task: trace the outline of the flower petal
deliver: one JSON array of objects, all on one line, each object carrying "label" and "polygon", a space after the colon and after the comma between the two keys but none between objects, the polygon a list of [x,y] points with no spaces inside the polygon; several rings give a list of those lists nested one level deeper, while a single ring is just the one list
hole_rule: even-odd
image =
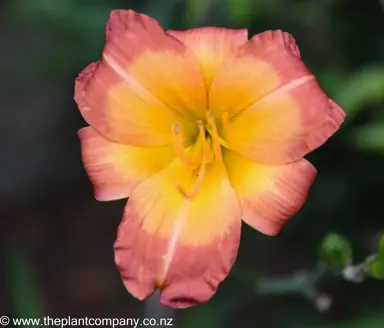
[{"label": "flower petal", "polygon": [[103,61],[89,65],[79,76],[76,81],[75,92],[75,99],[85,120],[99,132],[112,141],[139,146],[162,146],[172,143],[172,135],[169,127],[172,121],[177,121],[177,119],[152,98],[145,94],[145,89],[137,88],[132,84],[123,83],[118,74]]},{"label": "flower petal", "polygon": [[86,121],[101,133],[114,141],[137,146],[159,146],[171,143],[170,123],[186,124],[183,129],[188,136],[196,133],[196,127],[192,125],[188,127],[188,120],[201,116],[205,113],[207,105],[204,81],[198,64],[194,57],[182,43],[167,34],[156,21],[145,15],[138,14],[130,10],[112,11],[107,27],[107,41],[101,60],[88,66],[80,75],[76,82],[75,91],[75,99]]},{"label": "flower petal", "polygon": [[235,189],[240,200],[244,222],[261,232],[268,235],[275,235],[279,233],[285,222],[299,211],[306,200],[309,189],[313,182],[316,176],[316,170],[314,166],[304,159],[298,161],[290,164],[278,166],[268,166],[256,164],[245,159],[231,150],[224,153],[224,159],[232,185]]},{"label": "flower petal", "polygon": [[247,44],[239,48],[237,55],[231,58],[227,63],[217,74],[212,86],[210,94],[210,105],[217,118],[227,111],[229,118],[228,126],[223,132],[231,148],[239,152],[248,159],[265,164],[283,164],[297,160],[322,144],[337,130],[343,121],[345,114],[322,90],[311,73],[307,69],[300,58],[299,51],[293,37],[280,31],[269,31],[253,37]]},{"label": "flower petal", "polygon": [[78,133],[81,141],[82,157],[85,168],[94,186],[95,199],[102,201],[109,201],[128,197],[136,184],[158,172],[171,163],[174,158],[174,151],[172,146],[154,147],[137,147],[115,143],[105,138],[97,132],[91,126],[80,129]]},{"label": "flower petal", "polygon": [[183,31],[170,30],[166,32],[178,39],[185,44],[188,48],[192,50],[198,60],[203,72],[204,77],[207,87],[209,88],[216,73],[226,60],[234,53],[237,48],[247,42],[248,38],[248,29],[239,29],[237,30],[225,28],[211,27],[204,27],[202,28],[197,28]]},{"label": "flower petal", "polygon": [[204,81],[198,64],[193,54],[180,42],[166,33],[161,27],[157,21],[145,15],[137,13],[131,10],[112,11],[107,27],[110,36],[104,49],[103,58],[121,74],[124,81],[134,79],[141,84],[152,94],[181,115],[189,117],[196,117],[195,111],[201,110],[204,115],[207,103]]},{"label": "flower petal", "polygon": [[241,221],[240,206],[235,192],[231,186],[223,166],[212,164],[208,167],[200,190],[196,198],[189,200],[185,199],[177,188],[177,183],[187,183],[192,172],[177,159],[172,164],[156,175],[144,181],[134,189],[125,211],[123,220],[119,228],[117,240],[115,244],[115,260],[127,290],[138,299],[144,299],[150,296],[156,288],[161,288],[160,302],[168,307],[183,308],[206,302],[215,292],[219,284],[226,276],[235,260],[240,239]]},{"label": "flower petal", "polygon": [[301,158],[324,143],[336,132],[343,121],[345,116],[344,112],[324,94],[315,80],[311,79],[292,89],[282,89],[264,98],[242,113],[227,126],[225,133],[231,148],[250,160],[265,164],[283,164],[295,161]]},{"label": "flower petal", "polygon": [[256,35],[245,44],[237,49],[236,54],[230,58],[218,72],[212,84],[209,96],[210,105],[210,109],[218,114],[226,112],[232,117],[250,106],[259,100],[264,96],[274,91],[287,84],[307,76],[312,76],[301,60],[299,50],[294,39],[290,34],[280,31],[268,31]]}]

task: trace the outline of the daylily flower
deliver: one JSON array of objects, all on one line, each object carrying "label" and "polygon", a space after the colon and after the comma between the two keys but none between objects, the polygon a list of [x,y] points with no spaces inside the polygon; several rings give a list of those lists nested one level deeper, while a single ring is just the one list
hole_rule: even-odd
[{"label": "daylily flower", "polygon": [[129,197],[115,244],[115,260],[127,290],[139,300],[147,298],[157,289],[161,289],[160,302],[169,307],[181,308],[203,303],[211,298],[220,283],[227,275],[237,256],[242,221],[264,234],[276,235],[286,221],[301,208],[316,174],[316,169],[302,157],[322,144],[337,130],[346,115],[322,90],[314,77],[302,62],[298,48],[291,34],[280,31],[269,31],[256,35],[249,40],[246,29],[235,30],[223,28],[208,27],[182,31],[164,31],[155,19],[129,10],[118,10],[111,13],[106,30],[106,44],[100,60],[88,66],[76,80],[75,99],[83,116],[90,126],[79,131],[85,168],[94,186],[95,197],[102,202]]}]

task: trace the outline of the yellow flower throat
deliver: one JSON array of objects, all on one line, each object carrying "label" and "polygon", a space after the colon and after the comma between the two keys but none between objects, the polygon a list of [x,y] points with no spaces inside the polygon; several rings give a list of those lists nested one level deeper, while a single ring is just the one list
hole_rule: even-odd
[{"label": "yellow flower throat", "polygon": [[[187,199],[193,199],[197,194],[201,186],[206,170],[207,165],[215,161],[218,163],[223,163],[221,146],[229,147],[228,145],[219,134],[218,129],[212,114],[208,111],[206,113],[204,122],[201,120],[197,120],[198,134],[193,145],[186,148],[184,143],[185,137],[179,124],[172,124],[171,129],[175,153],[186,166],[194,171],[193,182],[191,190],[186,191],[180,184],[177,186],[182,195]],[[227,112],[222,115],[221,122],[221,130],[225,131],[228,124],[228,114]]]}]

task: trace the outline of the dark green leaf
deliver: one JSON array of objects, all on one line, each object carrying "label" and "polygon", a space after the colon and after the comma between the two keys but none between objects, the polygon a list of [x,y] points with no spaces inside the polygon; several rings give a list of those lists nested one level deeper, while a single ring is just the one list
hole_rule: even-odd
[{"label": "dark green leaf", "polygon": [[367,270],[368,268],[368,273],[373,277],[377,279],[384,279],[384,234],[380,239],[378,247],[377,254],[367,259],[366,264]]},{"label": "dark green leaf", "polygon": [[382,256],[384,256],[384,235],[382,235],[379,241],[378,253]]},{"label": "dark green leaf", "polygon": [[377,279],[384,279],[384,256],[380,256],[378,255],[374,257],[367,260],[367,266],[369,274],[373,277]]},{"label": "dark green leaf", "polygon": [[38,302],[39,298],[37,291],[36,280],[33,264],[28,258],[27,254],[17,249],[11,249],[9,253],[8,264],[9,275],[11,279],[10,285],[15,313],[18,317],[38,317],[40,311]]},{"label": "dark green leaf", "polygon": [[246,22],[251,18],[256,16],[258,13],[258,8],[255,7],[259,4],[256,2],[252,0],[227,0],[227,8],[228,16],[229,20],[238,25],[242,24],[242,25]]},{"label": "dark green leaf", "polygon": [[196,0],[187,0],[185,6],[186,4],[185,12],[184,21],[187,26],[191,26],[195,24],[198,24],[204,21],[208,12],[214,1]]},{"label": "dark green leaf", "polygon": [[206,304],[191,308],[187,309],[184,313],[183,317],[184,321],[183,328],[210,328],[223,327],[229,318],[242,302],[241,297],[229,297],[219,300],[212,300]]},{"label": "dark green leaf", "polygon": [[384,152],[384,123],[380,122],[375,123],[371,123],[354,130],[353,134],[353,138],[355,146],[361,149],[371,151]]},{"label": "dark green leaf", "polygon": [[349,77],[348,80],[340,91],[335,100],[347,113],[346,122],[350,122],[364,107],[365,104],[380,103],[383,99],[384,73],[384,66],[370,66],[372,67],[367,67]]},{"label": "dark green leaf", "polygon": [[319,259],[320,265],[324,266],[330,269],[341,269],[352,261],[352,249],[350,244],[343,236],[333,233],[326,236],[323,241],[321,245],[320,254]]}]

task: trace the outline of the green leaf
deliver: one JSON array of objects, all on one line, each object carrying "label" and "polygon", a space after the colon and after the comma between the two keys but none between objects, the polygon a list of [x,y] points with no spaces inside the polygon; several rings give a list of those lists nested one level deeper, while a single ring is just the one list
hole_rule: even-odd
[{"label": "green leaf", "polygon": [[11,279],[9,288],[10,287],[14,309],[17,317],[38,317],[40,313],[39,302],[38,303],[39,297],[37,289],[37,280],[33,266],[26,253],[21,250],[13,248],[9,251],[8,258],[8,264],[9,276]]},{"label": "green leaf", "polygon": [[192,308],[185,311],[185,322],[183,326],[186,328],[190,328],[199,327],[203,328],[216,327],[218,326],[216,313],[218,310],[216,306],[208,303],[208,304],[201,307]]},{"label": "green leaf", "polygon": [[241,297],[228,297],[220,299],[219,300],[217,297],[209,302],[199,306],[187,309],[183,313],[183,328],[193,328],[197,327],[202,328],[210,328],[223,327],[228,320],[242,303]]},{"label": "green leaf", "polygon": [[229,20],[233,23],[239,25],[243,25],[248,22],[250,19],[255,17],[259,12],[259,8],[255,8],[260,4],[258,2],[251,0],[227,0],[227,7],[226,7]]},{"label": "green leaf", "polygon": [[384,93],[383,94],[384,86],[384,66],[368,66],[350,76],[335,98],[336,102],[347,112],[346,123],[350,122],[363,108],[367,104],[380,103],[383,101]]},{"label": "green leaf", "polygon": [[110,5],[98,6],[87,5],[74,0],[54,2],[47,0],[37,0],[33,1],[21,0],[14,0],[10,6],[10,13],[16,21],[24,22],[25,20],[31,22],[37,22],[48,29],[48,32],[57,37],[67,40],[71,40],[76,39],[86,41],[90,39],[97,41],[104,36],[105,25],[108,19],[109,13],[112,8]]},{"label": "green leaf", "polygon": [[352,262],[352,248],[349,242],[342,236],[336,233],[332,233],[327,235],[323,240],[320,251],[319,260],[319,264],[327,268],[332,269],[340,269]]},{"label": "green leaf", "polygon": [[375,122],[377,123],[372,123],[353,130],[353,138],[354,144],[358,149],[373,151],[384,152],[384,122]]},{"label": "green leaf", "polygon": [[368,270],[369,276],[370,274],[373,278],[380,279],[384,279],[384,254],[377,254],[377,255],[368,259],[366,263],[366,266]]},{"label": "green leaf", "polygon": [[377,279],[384,279],[384,235],[380,237],[377,253],[376,255],[369,257],[366,261],[366,267],[368,270],[369,275]]},{"label": "green leaf", "polygon": [[164,29],[170,29],[172,26],[171,21],[172,23],[172,19],[175,14],[175,10],[178,0],[163,0],[161,1],[150,1],[145,8],[145,9],[144,13],[158,20]]},{"label": "green leaf", "polygon": [[213,4],[215,0],[186,0],[185,7],[184,22],[186,26],[197,25],[201,24],[205,19],[209,10]]},{"label": "green leaf", "polygon": [[379,241],[378,254],[383,255],[384,257],[384,234],[383,234],[380,239]]}]

